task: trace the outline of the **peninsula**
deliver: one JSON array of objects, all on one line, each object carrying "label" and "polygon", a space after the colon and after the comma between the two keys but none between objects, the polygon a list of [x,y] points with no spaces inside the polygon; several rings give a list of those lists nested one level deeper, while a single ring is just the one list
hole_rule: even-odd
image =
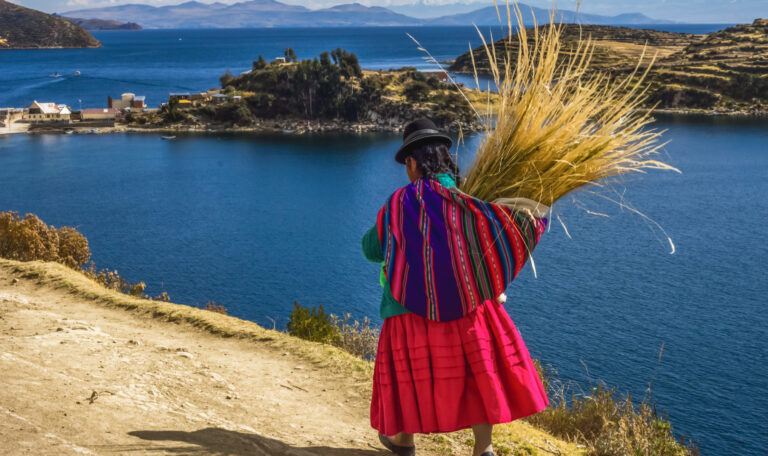
[{"label": "peninsula", "polygon": [[[563,34],[564,50],[562,58],[567,59],[581,36],[592,38],[595,46],[592,61],[592,71],[620,77],[630,74],[634,69],[646,45],[646,66],[650,56],[658,56],[646,80],[649,95],[647,107],[657,105],[657,109],[679,112],[703,112],[768,114],[768,19],[757,19],[751,24],[739,25],[705,35],[698,35],[595,25],[565,25]],[[473,73],[472,57],[468,52],[456,58],[449,67],[449,71],[460,73]],[[473,49],[474,60],[479,74],[489,74],[488,58],[484,47]],[[516,56],[518,45],[518,38],[514,35],[510,43],[507,38],[494,42],[497,55],[505,55],[507,48]],[[539,33],[547,26],[540,26]]]},{"label": "peninsula", "polygon": [[0,0],[0,50],[5,49],[69,48],[93,48],[101,46],[100,42],[93,37],[88,31],[62,18],[17,5],[4,0]]}]

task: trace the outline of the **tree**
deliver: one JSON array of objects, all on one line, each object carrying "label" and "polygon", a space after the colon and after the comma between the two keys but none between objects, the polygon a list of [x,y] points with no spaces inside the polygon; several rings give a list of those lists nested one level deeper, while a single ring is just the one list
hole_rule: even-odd
[{"label": "tree", "polygon": [[264,58],[262,55],[259,55],[257,60],[253,62],[252,70],[256,70],[265,68],[268,64],[268,63]]},{"label": "tree", "polygon": [[229,69],[227,69],[224,75],[223,75],[219,78],[220,82],[222,88],[226,87],[234,78],[234,77]]},{"label": "tree", "polygon": [[286,48],[284,55],[286,59],[287,62],[297,62],[298,60],[297,56],[292,48]]}]

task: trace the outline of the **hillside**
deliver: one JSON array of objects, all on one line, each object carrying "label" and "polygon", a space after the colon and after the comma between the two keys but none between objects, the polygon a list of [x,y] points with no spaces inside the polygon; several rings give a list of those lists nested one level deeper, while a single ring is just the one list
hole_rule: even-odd
[{"label": "hillside", "polygon": [[61,17],[64,19],[87,30],[142,30],[142,28],[139,24],[132,22],[125,23],[113,20],[91,19],[87,19],[68,17]]},{"label": "hillside", "polygon": [[100,43],[84,29],[61,18],[11,3],[4,0],[0,0],[0,49],[64,48],[83,48],[100,47]]},{"label": "hillside", "polygon": [[[236,318],[192,307],[130,297],[104,288],[75,271],[54,263],[33,262],[23,263],[0,258],[0,368],[3,372],[3,387],[0,392],[0,448],[3,454],[147,454],[341,456],[385,454],[368,421],[372,365],[331,346],[304,341]],[[499,426],[494,434],[500,454],[541,454],[580,455],[584,451],[522,421]],[[470,454],[470,432],[416,437],[420,455]]]},{"label": "hillside", "polygon": [[[756,19],[753,24],[741,25],[706,35],[697,35],[594,25],[580,27],[584,36],[591,36],[595,43],[591,70],[619,77],[629,74],[634,68],[647,42],[647,57],[658,53],[658,58],[646,82],[649,86],[648,106],[658,103],[661,109],[736,112],[768,112],[768,20]],[[566,25],[563,33],[564,49],[562,58],[567,59],[579,38],[579,26]],[[456,58],[448,70],[460,73],[472,73],[471,57],[468,52]],[[477,47],[473,52],[479,73],[488,75],[488,61],[484,47]],[[497,55],[504,55],[507,45],[515,56],[519,44],[514,37],[510,45],[503,39],[495,43]]]}]

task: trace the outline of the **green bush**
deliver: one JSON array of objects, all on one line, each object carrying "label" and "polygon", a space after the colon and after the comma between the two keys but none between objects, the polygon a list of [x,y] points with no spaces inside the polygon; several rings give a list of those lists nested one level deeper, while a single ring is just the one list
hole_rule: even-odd
[{"label": "green bush", "polygon": [[287,330],[289,334],[307,340],[334,345],[354,355],[367,360],[374,360],[378,344],[379,329],[371,324],[369,318],[364,318],[362,322],[355,320],[348,314],[341,318],[333,314],[326,314],[322,306],[309,308],[301,306],[298,302],[294,302],[294,308],[289,319]]},{"label": "green bush", "polygon": [[330,315],[325,313],[321,303],[318,308],[312,307],[311,309],[301,306],[298,302],[294,302],[294,308],[290,316],[287,326],[287,330],[290,335],[311,341],[331,344],[335,345],[339,343],[340,339],[339,331],[331,322]]},{"label": "green bush", "polygon": [[405,97],[409,101],[416,102],[425,101],[428,97],[431,90],[430,86],[426,82],[414,80],[406,85],[404,92]]}]

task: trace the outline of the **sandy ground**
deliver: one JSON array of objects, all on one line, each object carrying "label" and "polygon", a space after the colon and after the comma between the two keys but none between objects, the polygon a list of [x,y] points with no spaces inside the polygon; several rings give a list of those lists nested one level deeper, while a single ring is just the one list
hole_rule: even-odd
[{"label": "sandy ground", "polygon": [[222,338],[188,326],[159,321],[82,300],[63,291],[45,290],[23,280],[10,286],[13,279],[4,269],[0,274],[0,451],[3,455],[136,454],[233,455],[384,455],[368,422],[368,389],[344,377],[310,365],[286,352],[281,353],[244,340]]}]

